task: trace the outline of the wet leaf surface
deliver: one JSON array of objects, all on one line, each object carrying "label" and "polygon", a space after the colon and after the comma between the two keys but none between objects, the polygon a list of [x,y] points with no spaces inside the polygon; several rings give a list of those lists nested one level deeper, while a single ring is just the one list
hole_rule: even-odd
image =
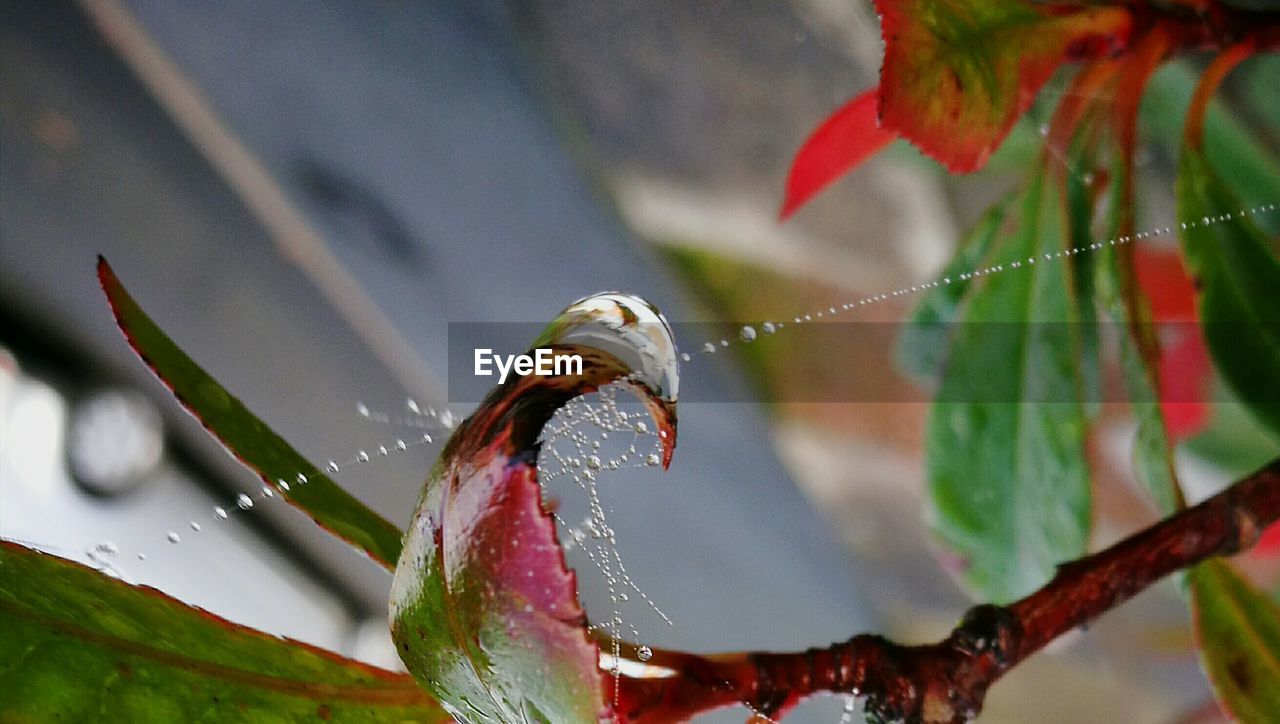
[{"label": "wet leaf surface", "polygon": [[0,542],[0,657],[0,718],[7,722],[86,721],[168,722],[183,721],[238,721],[271,722],[308,720],[445,722],[450,718],[408,675],[382,670],[306,645],[242,627],[177,601],[152,588],[131,586],[81,565],[8,542]]},{"label": "wet leaf surface", "polygon": [[536,463],[541,430],[557,409],[575,397],[621,379],[647,405],[662,439],[665,466],[675,445],[676,350],[666,321],[647,302],[623,295],[600,295],[576,302],[553,322],[533,347],[583,356],[583,375],[519,376],[494,389],[472,416],[458,426],[429,477],[397,568],[392,591],[392,633],[403,662],[457,718],[473,721],[594,722],[611,714],[597,644],[587,636],[585,613],[578,602],[575,574],[567,569],[552,517],[544,510]]},{"label": "wet leaf surface", "polygon": [[966,305],[947,358],[946,370],[927,424],[926,459],[933,530],[957,564],[957,572],[977,598],[1005,603],[1033,590],[1050,578],[1056,564],[1077,557],[1083,552],[1090,523],[1089,477],[1083,449],[1087,420],[1080,399],[1080,342],[1063,332],[1075,320],[1069,264],[1027,261],[1060,251],[1064,243],[1064,201],[1059,189],[1039,173],[1026,187],[1012,216],[1013,225],[995,243],[989,265],[1018,266],[1022,268],[980,277]]}]

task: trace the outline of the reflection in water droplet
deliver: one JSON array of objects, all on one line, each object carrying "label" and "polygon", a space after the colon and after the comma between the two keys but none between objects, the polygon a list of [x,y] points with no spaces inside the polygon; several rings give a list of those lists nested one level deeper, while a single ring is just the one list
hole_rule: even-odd
[{"label": "reflection in water droplet", "polygon": [[740,331],[740,337],[743,342],[749,342],[754,341],[757,337],[757,332],[752,326],[744,326]]},{"label": "reflection in water droplet", "polygon": [[240,494],[237,498],[237,506],[243,510],[247,510],[253,507],[253,500],[244,494]]},{"label": "reflection in water droplet", "polygon": [[167,535],[167,540],[171,543],[176,544],[180,542],[180,537],[178,533],[171,530]]},{"label": "reflection in water droplet", "polygon": [[339,467],[336,461],[330,460],[327,464],[327,469],[331,474],[335,474],[339,472]]},{"label": "reflection in water droplet", "polygon": [[642,661],[649,661],[653,655],[651,648],[645,645],[643,645],[638,648],[637,653],[638,658]]}]

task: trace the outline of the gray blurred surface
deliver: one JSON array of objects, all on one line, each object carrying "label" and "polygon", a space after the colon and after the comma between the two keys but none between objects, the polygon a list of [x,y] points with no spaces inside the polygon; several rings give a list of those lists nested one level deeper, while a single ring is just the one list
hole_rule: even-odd
[{"label": "gray blurred surface", "polygon": [[[441,379],[449,321],[539,321],[585,293],[611,288],[646,294],[676,320],[689,320],[688,306],[668,277],[610,215],[573,167],[531,91],[500,14],[463,3],[178,3],[138,0],[128,5],[321,232],[330,247]],[[279,255],[273,242],[79,15],[69,5],[5,3],[0,31],[0,300],[14,312],[37,320],[76,348],[136,382],[146,377],[112,325],[91,273],[94,253],[104,253],[145,308],[207,369],[313,460],[342,459],[401,433],[363,423],[351,412],[357,400],[394,410],[404,393],[300,271]],[[624,557],[635,580],[676,622],[670,630],[638,614],[635,625],[653,644],[693,649],[804,648],[872,627],[856,585],[856,565],[798,492],[775,457],[757,407],[745,403],[682,406],[679,449],[669,474],[619,474],[604,481]],[[328,540],[301,516],[276,505],[263,519],[349,600],[357,616],[376,614],[385,596],[386,574]],[[407,522],[430,455],[418,452],[338,476],[358,495],[398,522]],[[226,460],[195,425],[165,405],[171,424],[197,457],[243,488],[257,482]],[[721,358],[689,367],[681,386],[741,388],[738,377]],[[588,609],[600,603],[600,582],[588,571],[581,578]],[[79,537],[51,522],[50,537]],[[226,590],[227,611],[240,594]],[[206,505],[194,497],[173,507]],[[271,626],[245,613],[246,623]]]}]

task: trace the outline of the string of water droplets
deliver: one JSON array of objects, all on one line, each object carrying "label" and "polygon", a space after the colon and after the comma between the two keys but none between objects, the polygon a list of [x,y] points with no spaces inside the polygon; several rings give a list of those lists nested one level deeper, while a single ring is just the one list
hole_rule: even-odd
[{"label": "string of water droplets", "polygon": [[[575,526],[554,512],[555,521],[566,531],[565,551],[581,550],[604,579],[612,607],[607,620],[590,624],[592,630],[603,633],[612,643],[610,671],[616,679],[620,675],[621,643],[625,635],[638,642],[641,638],[637,629],[623,619],[620,606],[636,594],[667,626],[675,623],[648,597],[628,573],[617,544],[617,536],[607,517],[615,512],[603,504],[597,483],[600,473],[626,468],[655,467],[661,463],[661,439],[649,428],[645,413],[631,413],[618,408],[619,384],[602,387],[594,397],[575,398],[560,410],[544,430],[538,469],[544,495],[549,494],[548,484],[566,477],[587,496],[588,514]],[[694,353],[701,358],[737,343],[753,343],[761,333],[769,336],[787,327],[829,318],[893,299],[1026,267],[1059,261],[1103,248],[1170,236],[1174,227],[1166,226],[1008,263],[977,268],[954,277],[943,276],[921,283],[852,300],[793,317],[789,322],[762,322],[759,331],[752,325],[742,326],[735,341],[727,338],[705,341]],[[409,398],[404,414],[395,415],[374,411],[362,402],[356,405],[357,414],[369,421],[415,429],[412,439],[399,437],[370,451],[361,448],[347,460],[328,460],[324,470],[335,475],[345,468],[435,442],[435,434],[447,433],[456,425],[456,417],[449,409],[424,408]],[[233,503],[213,507],[211,517],[216,523],[290,491],[294,485],[307,485],[307,474],[298,471],[292,480],[277,479],[273,485],[263,484],[255,495],[239,493]],[[123,571],[115,562],[121,551],[113,542],[101,542],[87,549],[85,556],[105,574],[125,579]],[[1272,203],[1178,225],[1182,231],[1275,211],[1278,204]],[[846,695],[839,722],[850,723],[856,710],[856,698]],[[607,440],[623,440],[622,452],[612,457],[602,454]],[[637,656],[643,662],[653,657],[650,646],[638,645]],[[177,528],[166,531],[165,538],[171,545],[182,542]],[[758,720],[774,721],[746,701],[742,702]],[[197,534],[204,528],[201,522],[193,518],[184,527]],[[685,351],[679,357],[687,364],[698,357]],[[145,551],[136,553],[138,561],[146,561]],[[642,453],[645,438],[652,438]]]},{"label": "string of water droplets", "polygon": [[[745,325],[739,329],[737,339],[724,338],[704,341],[694,353],[684,352],[679,357],[685,363],[713,354],[736,343],[751,343],[761,334],[770,335],[786,327],[809,323],[819,319],[831,318],[896,298],[924,292],[961,281],[968,281],[1001,273],[1069,259],[1077,255],[1097,251],[1104,248],[1171,236],[1174,230],[1171,225],[1063,249],[1051,254],[1033,255],[1023,260],[977,268],[954,277],[944,275],[931,280],[885,292],[859,298],[793,317],[791,321],[768,321],[761,323],[759,333],[753,325]],[[1198,221],[1178,223],[1179,230],[1210,227],[1217,224],[1276,211],[1278,205],[1272,202],[1212,217],[1206,216]]]},{"label": "string of water droplets", "polygon": [[[415,428],[415,435],[409,439],[398,437],[373,449],[376,457],[388,457],[394,453],[404,453],[414,448],[434,443],[436,435],[452,430],[456,423],[454,414],[447,409],[422,408],[410,398],[406,403],[407,415],[397,417],[373,412],[363,403],[357,403],[357,411],[361,416],[376,422],[383,422]],[[183,535],[201,533],[210,520],[215,523],[229,520],[232,515],[253,510],[258,504],[275,499],[279,495],[286,495],[296,486],[303,486],[310,482],[306,472],[298,471],[289,479],[279,478],[272,484],[262,484],[253,495],[247,492],[239,493],[232,502],[213,506],[206,523],[193,517],[184,525],[170,527],[164,534],[164,539],[170,544],[176,545],[183,542]],[[101,572],[112,577],[129,580],[123,568],[117,561],[121,553],[119,547],[111,541],[102,541],[91,546],[85,552],[86,558]],[[349,466],[370,462],[375,457],[363,448],[346,460],[329,460],[324,467],[332,475]],[[144,550],[135,553],[136,561],[145,562],[148,557]]]}]

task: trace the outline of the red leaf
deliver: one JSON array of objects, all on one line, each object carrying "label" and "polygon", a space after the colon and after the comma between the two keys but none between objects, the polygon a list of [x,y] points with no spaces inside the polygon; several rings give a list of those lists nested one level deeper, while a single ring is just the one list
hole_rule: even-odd
[{"label": "red leaf", "polygon": [[975,0],[875,0],[881,19],[885,51],[880,87],[880,116],[882,127],[896,131],[955,173],[966,173],[980,168],[1007,134],[1013,123],[1031,104],[1040,88],[1060,64],[1069,58],[1098,58],[1127,41],[1133,20],[1128,10],[1116,7],[1089,7],[1067,12],[1026,2]]},{"label": "red leaf", "polygon": [[1135,261],[1137,281],[1149,300],[1154,320],[1158,323],[1174,323],[1168,326],[1178,332],[1177,339],[1165,340],[1158,370],[1161,406],[1170,437],[1175,440],[1186,439],[1203,429],[1208,422],[1208,408],[1205,397],[1211,371],[1211,362],[1199,327],[1195,323],[1194,285],[1176,252],[1139,246]]},{"label": "red leaf", "polygon": [[833,181],[852,170],[896,138],[897,134],[881,129],[877,116],[877,89],[871,89],[859,95],[831,115],[807,138],[794,158],[787,180],[784,203],[780,211],[780,218],[785,219]]}]

